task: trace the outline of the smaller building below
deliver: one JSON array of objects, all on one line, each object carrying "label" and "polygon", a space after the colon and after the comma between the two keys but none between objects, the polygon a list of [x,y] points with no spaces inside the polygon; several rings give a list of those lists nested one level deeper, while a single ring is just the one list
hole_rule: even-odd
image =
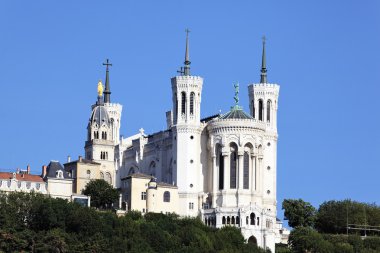
[{"label": "smaller building below", "polygon": [[157,181],[155,177],[140,173],[134,173],[122,179],[123,199],[127,201],[122,204],[126,209],[131,210],[139,211],[143,213],[151,212],[158,213],[178,213],[178,206],[179,202],[178,187],[173,185]]}]

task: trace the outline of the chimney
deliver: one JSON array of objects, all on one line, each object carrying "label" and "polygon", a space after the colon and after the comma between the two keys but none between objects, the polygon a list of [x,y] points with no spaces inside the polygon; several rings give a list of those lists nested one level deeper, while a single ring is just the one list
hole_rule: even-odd
[{"label": "chimney", "polygon": [[70,163],[71,161],[71,156],[69,154],[67,157],[67,163]]},{"label": "chimney", "polygon": [[47,167],[48,166],[44,165],[42,167],[42,178],[44,178],[46,176],[47,172]]},{"label": "chimney", "polygon": [[27,174],[30,174],[30,169],[31,171],[29,163],[27,166]]},{"label": "chimney", "polygon": [[82,156],[79,156],[78,159],[79,162],[82,162]]}]

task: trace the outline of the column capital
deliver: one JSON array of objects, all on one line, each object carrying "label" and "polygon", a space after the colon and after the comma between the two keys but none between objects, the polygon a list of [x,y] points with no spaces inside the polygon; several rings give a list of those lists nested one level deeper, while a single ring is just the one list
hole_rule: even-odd
[{"label": "column capital", "polygon": [[243,150],[239,150],[238,152],[238,156],[244,156],[244,151]]},{"label": "column capital", "polygon": [[222,154],[222,156],[227,156],[231,153],[227,151],[223,151]]}]

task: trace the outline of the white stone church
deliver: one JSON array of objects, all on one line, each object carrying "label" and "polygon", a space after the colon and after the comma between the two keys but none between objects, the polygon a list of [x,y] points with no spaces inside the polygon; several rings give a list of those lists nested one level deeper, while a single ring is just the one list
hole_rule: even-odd
[{"label": "white stone church", "polygon": [[[122,113],[122,104],[111,103],[108,59],[104,93],[102,83],[98,88],[98,101],[92,107],[92,112],[88,127],[88,138],[85,144],[85,159],[101,163],[100,176],[122,190],[128,187],[127,178],[134,174],[149,175],[162,184],[175,186],[178,191],[177,201],[173,202],[179,215],[184,216],[200,217],[206,225],[219,228],[227,225],[239,227],[243,235],[247,240],[255,242],[261,247],[271,249],[274,253],[275,243],[280,243],[286,231],[276,217],[277,136],[277,117],[279,85],[267,82],[265,47],[264,40],[260,83],[248,84],[250,113],[246,112],[238,105],[238,85],[236,85],[235,105],[227,113],[201,118],[201,107],[203,78],[190,74],[189,42],[187,35],[184,67],[179,71],[179,75],[171,78],[172,98],[172,109],[166,113],[167,130],[145,135],[143,128],[134,136],[120,137],[120,121]],[[128,194],[123,194],[123,201],[127,202]]]}]

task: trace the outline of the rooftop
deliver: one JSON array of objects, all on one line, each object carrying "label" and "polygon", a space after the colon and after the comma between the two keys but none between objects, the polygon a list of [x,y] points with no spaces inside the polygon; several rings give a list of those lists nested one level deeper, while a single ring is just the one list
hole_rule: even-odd
[{"label": "rooftop", "polygon": [[255,119],[250,115],[248,114],[243,111],[242,107],[236,105],[230,108],[232,109],[228,112],[220,116],[220,119]]}]

